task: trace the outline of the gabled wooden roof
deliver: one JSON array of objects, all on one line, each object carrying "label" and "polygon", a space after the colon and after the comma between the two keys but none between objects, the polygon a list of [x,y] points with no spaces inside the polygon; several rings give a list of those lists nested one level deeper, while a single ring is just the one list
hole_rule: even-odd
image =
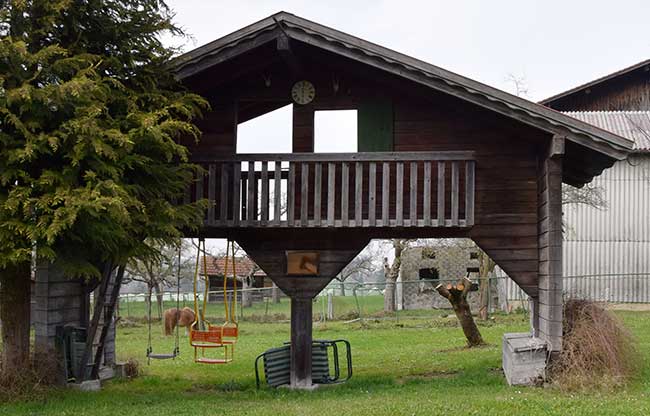
[{"label": "gabled wooden roof", "polygon": [[[544,106],[524,99],[400,53],[347,34],[285,12],[280,12],[182,55],[174,60],[173,67],[179,79],[184,80],[262,45],[284,36],[299,41],[365,64],[491,110],[566,139],[571,142],[606,156],[582,175],[566,179],[568,183],[579,185],[589,181],[603,169],[610,166],[617,160],[625,159],[634,146],[632,141],[576,119]],[[580,159],[592,159],[588,156]]]},{"label": "gabled wooden roof", "polygon": [[650,71],[650,59],[648,59],[598,78],[545,99],[538,102],[546,106],[551,106],[556,102],[567,97],[580,93],[591,88],[605,83],[636,71]]},{"label": "gabled wooden roof", "polygon": [[[226,257],[220,257],[206,256],[207,276],[224,276],[224,274],[231,278],[233,270],[232,260],[230,257],[226,271]],[[256,277],[264,277],[267,275],[247,256],[235,257],[235,269],[237,277],[247,277],[252,275]],[[200,274],[204,276],[203,265],[201,261]]]}]

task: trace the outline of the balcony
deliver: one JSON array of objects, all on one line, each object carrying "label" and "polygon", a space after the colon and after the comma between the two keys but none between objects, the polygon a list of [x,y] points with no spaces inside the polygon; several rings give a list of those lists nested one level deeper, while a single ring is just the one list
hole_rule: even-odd
[{"label": "balcony", "polygon": [[209,203],[205,219],[205,227],[226,228],[419,227],[470,227],[474,224],[475,160],[473,152],[455,152],[392,152],[315,154],[311,153],[269,154],[239,154],[221,158],[203,159],[194,157],[192,161],[204,167],[204,171],[187,192],[185,202],[208,199]]}]

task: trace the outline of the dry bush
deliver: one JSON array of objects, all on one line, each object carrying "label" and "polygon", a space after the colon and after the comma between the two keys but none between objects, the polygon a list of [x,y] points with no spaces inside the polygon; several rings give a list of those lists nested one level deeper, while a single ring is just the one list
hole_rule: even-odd
[{"label": "dry bush", "polygon": [[592,301],[571,299],[564,303],[564,328],[563,349],[559,356],[552,363],[550,370],[550,377],[553,383],[564,390],[605,389],[612,389],[623,386],[635,376],[640,367],[636,341],[632,335],[618,318],[601,304]]},{"label": "dry bush", "polygon": [[55,381],[56,373],[56,363],[50,361],[40,360],[39,363],[31,364],[27,367],[15,372],[10,372],[5,370],[0,361],[0,403],[7,402],[27,400],[39,400],[45,397],[48,390]]},{"label": "dry bush", "polygon": [[139,376],[141,371],[140,368],[139,362],[135,359],[134,358],[130,358],[125,362],[124,367],[124,374],[127,379],[131,379],[135,378]]}]

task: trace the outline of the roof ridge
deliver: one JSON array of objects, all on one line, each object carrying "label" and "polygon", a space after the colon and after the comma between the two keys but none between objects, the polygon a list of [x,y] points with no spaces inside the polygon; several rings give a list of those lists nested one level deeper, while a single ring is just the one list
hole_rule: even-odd
[{"label": "roof ridge", "polygon": [[577,86],[564,91],[539,101],[538,104],[547,105],[551,102],[560,99],[578,92],[582,90],[627,73],[643,67],[650,65],[650,58],[625,67],[624,68],[599,77],[587,82],[585,82]]},{"label": "roof ridge", "polygon": [[562,113],[567,114],[573,114],[577,113],[586,114],[650,114],[650,110],[572,110],[570,111],[561,111]]}]

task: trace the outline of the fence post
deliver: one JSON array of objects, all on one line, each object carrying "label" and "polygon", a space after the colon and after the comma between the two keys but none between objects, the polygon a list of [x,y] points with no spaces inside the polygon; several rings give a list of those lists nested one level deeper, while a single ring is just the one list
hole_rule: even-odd
[{"label": "fence post", "polygon": [[333,320],[334,318],[334,311],[333,298],[332,294],[328,291],[327,296],[327,319],[329,320]]}]

